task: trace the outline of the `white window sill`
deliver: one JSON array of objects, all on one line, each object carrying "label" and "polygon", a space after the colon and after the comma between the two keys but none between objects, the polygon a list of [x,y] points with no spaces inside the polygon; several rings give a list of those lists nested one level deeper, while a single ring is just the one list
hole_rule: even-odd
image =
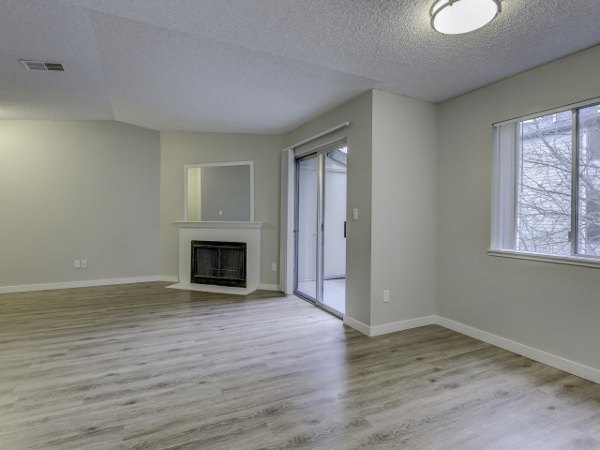
[{"label": "white window sill", "polygon": [[492,256],[541,262],[560,264],[580,266],[596,268],[600,268],[600,259],[572,256],[562,256],[533,253],[512,250],[498,249],[488,249],[488,255]]}]

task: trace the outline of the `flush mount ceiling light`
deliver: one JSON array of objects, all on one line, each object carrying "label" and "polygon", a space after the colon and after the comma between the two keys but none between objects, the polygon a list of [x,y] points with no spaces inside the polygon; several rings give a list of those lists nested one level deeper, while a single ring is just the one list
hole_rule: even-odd
[{"label": "flush mount ceiling light", "polygon": [[482,27],[494,19],[501,12],[501,5],[500,0],[438,0],[433,5],[430,12],[431,18],[431,26],[437,31],[444,34],[460,34],[470,32]]}]

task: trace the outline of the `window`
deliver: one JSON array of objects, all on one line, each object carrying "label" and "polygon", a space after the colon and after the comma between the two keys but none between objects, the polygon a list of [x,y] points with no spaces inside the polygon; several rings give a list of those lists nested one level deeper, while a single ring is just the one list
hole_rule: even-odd
[{"label": "window", "polygon": [[499,125],[495,129],[494,166],[492,213],[492,249],[573,258],[600,258],[600,105],[587,105],[564,111],[559,111]]},{"label": "window", "polygon": [[521,251],[548,254],[571,255],[571,247],[569,236],[571,228],[571,212],[572,114],[568,112],[554,114],[524,121],[517,124],[518,148],[517,174],[516,249]]}]

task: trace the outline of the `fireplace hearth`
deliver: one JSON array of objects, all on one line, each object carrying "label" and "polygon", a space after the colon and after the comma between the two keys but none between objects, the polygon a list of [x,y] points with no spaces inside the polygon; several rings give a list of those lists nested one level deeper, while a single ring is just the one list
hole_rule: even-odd
[{"label": "fireplace hearth", "polygon": [[191,263],[190,282],[196,284],[202,284],[246,288],[246,251],[247,243],[241,242],[203,241],[191,240]]}]

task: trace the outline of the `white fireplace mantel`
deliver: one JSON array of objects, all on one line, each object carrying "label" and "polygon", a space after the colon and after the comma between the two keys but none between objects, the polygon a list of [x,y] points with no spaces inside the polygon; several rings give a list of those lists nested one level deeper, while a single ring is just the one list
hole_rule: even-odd
[{"label": "white fireplace mantel", "polygon": [[180,228],[208,228],[231,229],[259,229],[263,227],[263,222],[235,221],[173,221],[172,223],[176,226]]},{"label": "white fireplace mantel", "polygon": [[[260,255],[262,222],[207,221],[174,221],[173,224],[179,228],[179,283],[168,287],[177,289],[245,295],[258,289],[260,282]],[[246,264],[246,288],[198,284],[190,282],[191,259],[190,255],[191,244],[194,240],[240,242],[247,243]]]}]

